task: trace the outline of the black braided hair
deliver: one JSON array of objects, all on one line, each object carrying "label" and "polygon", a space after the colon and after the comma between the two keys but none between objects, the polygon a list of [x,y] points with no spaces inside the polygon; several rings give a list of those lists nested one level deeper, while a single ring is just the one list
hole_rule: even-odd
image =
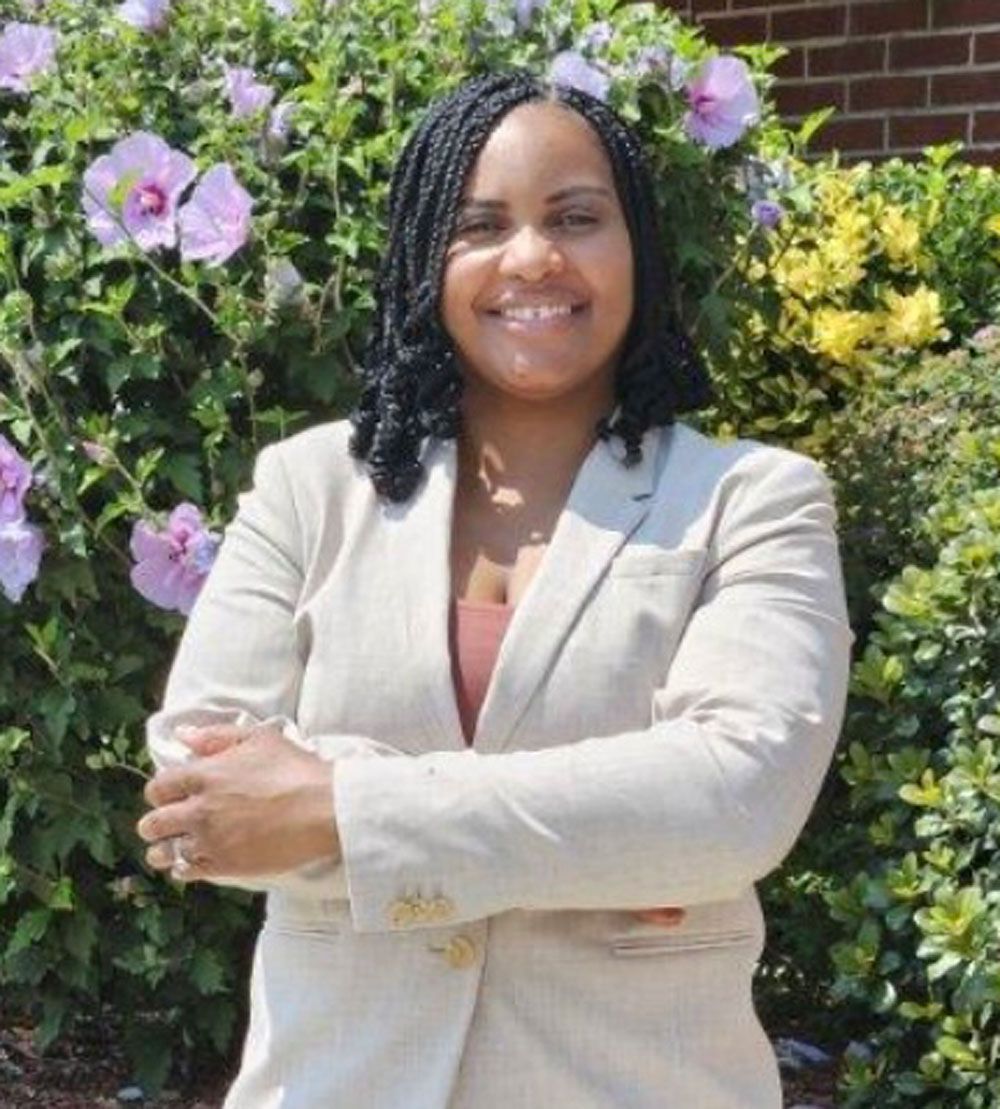
[{"label": "black braided hair", "polygon": [[453,345],[438,311],[446,257],[466,179],[489,136],[508,112],[525,102],[548,101],[563,104],[580,114],[597,133],[608,156],[631,239],[635,271],[633,315],[615,378],[617,418],[602,417],[594,431],[602,439],[618,435],[626,448],[625,465],[640,461],[642,436],[649,427],[672,423],[677,413],[702,408],[713,399],[706,368],[672,311],[672,286],[659,232],[652,184],[638,136],[615,112],[599,100],[573,88],[549,85],[524,70],[509,70],[470,79],[432,105],[407,142],[395,166],[390,184],[388,248],[375,283],[376,311],[362,360],[362,393],[350,417],[352,432],[349,447],[352,456],[365,461],[377,493],[391,502],[407,501],[423,478],[420,450],[426,437],[456,438],[460,430],[462,380]]}]

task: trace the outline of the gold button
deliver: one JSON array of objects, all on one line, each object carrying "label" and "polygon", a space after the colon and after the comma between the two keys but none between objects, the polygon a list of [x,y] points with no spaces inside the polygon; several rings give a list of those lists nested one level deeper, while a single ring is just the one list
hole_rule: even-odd
[{"label": "gold button", "polygon": [[392,924],[397,927],[404,927],[415,922],[418,918],[418,907],[414,904],[412,899],[398,899],[389,907],[389,916]]},{"label": "gold button", "polygon": [[453,902],[449,899],[445,897],[437,897],[428,903],[427,908],[427,919],[434,922],[442,922],[453,918],[455,914],[455,908]]},{"label": "gold button", "polygon": [[462,969],[472,966],[477,960],[477,951],[474,942],[468,937],[464,935],[458,935],[451,938],[443,949],[444,956],[450,966],[456,969]]}]

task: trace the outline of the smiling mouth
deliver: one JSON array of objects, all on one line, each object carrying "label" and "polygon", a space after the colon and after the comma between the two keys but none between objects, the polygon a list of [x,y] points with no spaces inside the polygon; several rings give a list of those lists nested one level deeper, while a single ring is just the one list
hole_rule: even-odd
[{"label": "smiling mouth", "polygon": [[490,310],[486,313],[505,322],[536,324],[564,320],[581,314],[587,308],[585,304],[578,305],[522,306]]}]

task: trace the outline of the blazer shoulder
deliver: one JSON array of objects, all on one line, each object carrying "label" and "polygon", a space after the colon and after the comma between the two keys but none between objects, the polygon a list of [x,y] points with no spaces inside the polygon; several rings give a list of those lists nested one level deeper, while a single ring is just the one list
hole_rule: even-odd
[{"label": "blazer shoulder", "polygon": [[312,466],[328,467],[332,465],[343,468],[355,462],[347,449],[352,429],[349,419],[325,421],[293,433],[268,445],[265,449],[280,455],[286,464],[298,468],[307,462]]},{"label": "blazer shoulder", "polygon": [[365,466],[351,455],[348,446],[352,428],[348,419],[341,419],[317,424],[269,444],[258,455],[258,470],[280,469],[295,499],[305,502],[320,500],[326,503],[331,496],[348,496],[361,480],[367,481]]},{"label": "blazer shoulder", "polygon": [[660,477],[661,482],[674,483],[677,475],[689,475],[733,488],[761,483],[795,481],[811,486],[818,485],[828,490],[830,484],[825,471],[817,461],[799,452],[747,438],[727,440],[717,440],[685,424],[675,423],[671,428]]}]

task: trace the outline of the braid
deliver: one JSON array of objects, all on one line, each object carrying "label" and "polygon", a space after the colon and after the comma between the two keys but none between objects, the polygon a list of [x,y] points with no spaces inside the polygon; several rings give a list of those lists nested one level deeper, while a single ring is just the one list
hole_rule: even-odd
[{"label": "braid", "polygon": [[599,135],[609,158],[633,246],[636,294],[632,320],[614,385],[619,403],[617,420],[602,419],[595,430],[601,438],[620,437],[625,445],[627,466],[640,461],[642,435],[651,426],[670,424],[678,412],[701,408],[712,399],[705,367],[671,313],[671,283],[661,249],[652,184],[639,141],[631,129],[600,101],[569,87],[550,88],[525,71],[506,71],[473,78],[433,104],[407,142],[395,166],[390,184],[388,248],[375,282],[376,313],[362,359],[363,390],[351,416],[351,455],[365,461],[378,495],[395,502],[408,500],[422,480],[421,447],[427,436],[451,440],[459,434],[462,381],[454,349],[440,317],[440,294],[447,253],[466,179],[487,139],[504,116],[521,103],[548,100],[561,103],[583,116]]}]

